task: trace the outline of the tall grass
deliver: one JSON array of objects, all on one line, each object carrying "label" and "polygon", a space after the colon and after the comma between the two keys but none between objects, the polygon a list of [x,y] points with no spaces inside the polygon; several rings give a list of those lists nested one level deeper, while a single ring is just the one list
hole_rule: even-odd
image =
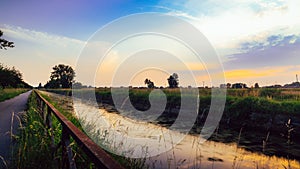
[{"label": "tall grass", "polygon": [[37,112],[37,108],[35,102],[35,96],[33,93],[29,98],[28,106],[29,106],[27,113],[23,114],[21,118],[22,122],[19,129],[19,133],[16,137],[17,145],[14,150],[14,157],[12,165],[12,168],[20,168],[24,169],[29,168],[55,168],[56,164],[52,159],[50,147],[50,138],[48,134],[47,135],[47,130],[44,126],[43,121]]},{"label": "tall grass", "polygon": [[[70,98],[61,98],[58,100],[52,96],[48,96],[48,95],[43,93],[42,96],[48,101],[66,117],[70,120],[73,124],[84,132],[85,132],[82,127],[82,124],[84,124],[84,121],[78,119],[74,116],[73,112],[74,111],[69,109],[65,109],[66,105],[62,107],[60,103],[65,102],[66,104],[70,104],[71,103],[65,100],[68,99],[72,99]],[[113,154],[114,153],[106,152],[109,154],[118,162],[123,166],[126,168],[135,169],[147,169],[148,167],[146,163],[146,158],[138,159],[134,159],[121,156]],[[94,165],[85,154],[77,145],[74,141],[72,144],[72,149],[77,158],[75,158],[76,162],[77,168],[97,168]],[[109,144],[108,140],[103,139],[99,140],[100,139],[94,140],[95,142],[100,145]],[[85,130],[89,130],[89,127],[92,131],[94,128],[93,124],[85,124]],[[98,138],[100,134],[104,134],[96,132],[94,136],[89,136],[94,138]],[[113,147],[117,149],[120,147]]]},{"label": "tall grass", "polygon": [[[62,151],[61,149],[60,142],[62,133],[62,129],[61,125],[57,119],[52,114],[52,129],[46,128],[43,120],[39,114],[36,102],[36,96],[33,92],[29,99],[28,104],[29,110],[21,117],[22,121],[20,126],[18,135],[15,136],[17,144],[13,151],[14,153],[13,158],[12,168],[20,168],[24,169],[28,168],[43,168],[48,169],[57,168],[61,168]],[[76,145],[75,141],[72,139],[70,140],[75,161],[78,168],[96,168],[78,146]],[[55,136],[54,137],[55,150],[54,152],[51,146],[51,135]]]},{"label": "tall grass", "polygon": [[11,88],[1,89],[0,87],[0,102],[1,102],[8,99],[12,98],[18,95],[27,91],[28,91],[28,89],[18,88],[17,89]]},{"label": "tall grass", "polygon": [[[286,143],[282,135],[285,135],[285,122],[291,117],[293,117],[295,125],[295,131],[299,131],[300,106],[299,97],[300,89],[287,89],[281,88],[277,89],[271,88],[264,88],[256,89],[252,88],[250,89],[228,89],[227,94],[226,103],[223,116],[220,122],[220,133],[224,133],[217,137],[211,137],[211,140],[225,142],[235,142],[237,137],[239,138],[239,145],[246,147],[247,150],[263,152],[268,155],[277,155],[286,157],[289,153],[291,158],[300,158],[298,151],[300,147],[299,144],[289,144],[291,151],[287,150]],[[176,111],[168,111],[169,106],[174,109],[180,108],[180,103],[181,97],[179,89],[162,89],[167,97],[167,103],[166,110],[157,120],[163,127],[173,123],[176,118]],[[199,113],[196,124],[194,125],[192,133],[197,133],[201,128],[206,118],[211,102],[210,89],[199,89],[199,95],[200,99]],[[144,110],[149,106],[149,99],[148,99],[151,89],[130,89],[129,92],[130,100],[137,109]],[[110,88],[98,88],[95,90],[98,103],[102,103],[113,104]],[[293,132],[293,141],[298,143],[300,140],[300,136],[299,132]],[[52,90],[56,92],[64,93],[64,90]],[[241,128],[243,129],[243,136],[239,135]],[[85,89],[80,91],[84,94],[86,90],[91,90],[89,89]],[[69,95],[71,94],[70,89],[65,92]],[[261,145],[264,139],[265,144]],[[142,108],[137,106],[144,106]]]}]

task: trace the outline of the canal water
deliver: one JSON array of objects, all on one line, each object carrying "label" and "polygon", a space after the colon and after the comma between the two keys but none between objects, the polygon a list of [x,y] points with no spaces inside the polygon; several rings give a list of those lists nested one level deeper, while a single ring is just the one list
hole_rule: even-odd
[{"label": "canal water", "polygon": [[73,99],[76,115],[80,120],[85,132],[98,144],[105,149],[116,154],[132,158],[139,158],[144,159],[149,168],[157,168],[161,169],[172,168],[200,168],[209,169],[213,168],[232,169],[239,168],[243,169],[270,168],[300,168],[299,161],[273,156],[267,156],[261,153],[251,152],[247,151],[235,143],[228,144],[211,141],[204,141],[198,136],[185,134],[162,127],[151,123],[135,120],[119,113],[109,112],[104,108],[98,108],[98,106],[93,106],[88,103],[84,103]]}]

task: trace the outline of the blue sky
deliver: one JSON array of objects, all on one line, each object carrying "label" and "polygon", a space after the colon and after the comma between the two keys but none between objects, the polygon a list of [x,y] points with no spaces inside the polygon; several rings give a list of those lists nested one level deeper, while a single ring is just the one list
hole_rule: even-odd
[{"label": "blue sky", "polygon": [[100,27],[109,22],[120,17],[134,13],[141,12],[152,11],[152,10],[158,2],[156,1],[121,0],[112,0],[108,1],[98,0],[89,0],[91,1],[77,0],[74,1],[70,0],[63,1],[59,0],[47,1],[30,0],[26,1],[5,0],[1,2],[1,9],[2,13],[5,13],[6,17],[1,17],[0,22],[3,24],[13,25],[32,30],[35,30],[52,34],[64,36],[85,40]]},{"label": "blue sky", "polygon": [[[176,1],[170,0],[143,1],[125,0],[102,1],[98,0],[87,1],[81,0],[73,1],[69,0],[63,1],[56,0],[50,1],[44,1],[30,0],[26,1],[2,0],[0,8],[2,15],[0,19],[0,28],[4,33],[4,37],[15,42],[16,48],[0,51],[0,62],[9,66],[14,66],[22,72],[25,81],[35,86],[40,82],[44,85],[49,78],[51,69],[55,64],[62,63],[75,66],[77,58],[84,46],[86,41],[100,28],[118,18],[132,14],[146,12],[159,12],[180,17],[197,27],[209,40],[222,60],[227,81],[232,83],[241,81],[246,83],[250,86],[257,82],[262,85],[268,85],[276,83],[283,84],[295,81],[295,74],[300,74],[300,13],[298,9],[300,2],[296,0],[246,0],[242,1],[234,0],[180,0]],[[204,81],[209,85],[209,76],[200,73],[196,78],[200,82]],[[166,82],[156,82],[162,86]],[[144,85],[142,83],[134,85]]]}]

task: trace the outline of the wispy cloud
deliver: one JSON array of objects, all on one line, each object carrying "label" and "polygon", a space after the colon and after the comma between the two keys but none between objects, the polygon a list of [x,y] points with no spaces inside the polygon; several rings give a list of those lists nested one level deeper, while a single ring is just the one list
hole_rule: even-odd
[{"label": "wispy cloud", "polygon": [[[241,82],[245,83],[249,86],[253,86],[255,83],[259,83],[259,85],[263,86],[276,84],[280,84],[282,85],[295,81],[295,76],[296,74],[300,74],[300,63],[299,65],[289,66],[276,66],[259,68],[253,69],[249,68],[245,68],[229,70],[225,70],[224,73],[226,80],[226,82],[232,83],[236,83]],[[197,76],[197,79],[204,81],[206,85],[212,85],[210,84],[211,78],[207,75],[200,75],[202,76]],[[214,77],[223,76],[223,74],[219,73],[215,74],[212,74],[209,76]],[[218,84],[213,85],[218,87]]]},{"label": "wispy cloud", "polygon": [[79,40],[75,39],[66,37],[64,36],[55,35],[44,32],[40,32],[35,30],[32,30],[20,27],[8,25],[4,25],[0,27],[5,33],[6,36],[16,39],[24,40],[42,44],[47,45],[51,43],[58,45],[67,46],[65,45],[76,44],[82,45],[86,42]]},{"label": "wispy cloud", "polygon": [[[229,82],[247,82],[251,86],[254,81],[265,84],[278,82],[283,84],[291,81],[299,70],[300,60],[299,61],[300,45],[300,9],[299,11],[300,1],[296,0],[242,0],[205,0],[201,1],[194,0],[181,1],[174,4],[175,10],[168,13],[184,18],[193,24],[205,35],[215,48],[223,61],[226,78]],[[205,82],[209,81],[209,77],[205,75],[197,77]],[[172,0],[163,0],[162,3],[168,4],[172,4]]]},{"label": "wispy cloud", "polygon": [[240,47],[241,53],[232,54],[232,55],[227,56],[231,59],[223,64],[226,69],[254,68],[277,66],[300,65],[299,55],[300,51],[300,37],[295,35],[291,35],[287,36],[277,35],[278,36],[273,35],[273,36],[268,37],[264,40],[260,41],[248,42],[242,43]]},{"label": "wispy cloud", "polygon": [[271,1],[255,0],[256,1],[250,0],[241,1],[235,0],[213,0],[215,1],[207,0],[202,1],[194,0],[189,0],[182,2],[183,8],[174,10],[175,11],[169,12],[179,16],[181,16],[187,19],[201,30],[208,38],[220,53],[223,55],[231,54],[235,52],[240,43],[251,40],[260,36],[263,37],[280,34],[284,36],[294,34],[300,34],[300,12],[298,8],[300,5],[300,1],[296,0],[288,0],[284,1],[278,0]]},{"label": "wispy cloud", "polygon": [[15,44],[15,48],[6,51],[1,54],[1,62],[2,62],[8,65],[16,66],[23,74],[24,80],[33,85],[36,85],[40,82],[44,84],[49,78],[50,73],[52,67],[56,64],[62,63],[70,65],[74,67],[77,58],[85,44],[85,42],[75,39],[63,36],[56,35],[43,32],[36,31],[14,26],[5,25],[0,27],[7,39],[12,40]]},{"label": "wispy cloud", "polygon": [[249,52],[257,50],[264,50],[269,48],[272,47],[280,46],[284,46],[300,42],[300,37],[296,35],[290,35],[286,36],[278,35],[272,35],[270,36],[265,38],[260,41],[250,41],[241,43],[240,46],[241,51],[245,52]]}]

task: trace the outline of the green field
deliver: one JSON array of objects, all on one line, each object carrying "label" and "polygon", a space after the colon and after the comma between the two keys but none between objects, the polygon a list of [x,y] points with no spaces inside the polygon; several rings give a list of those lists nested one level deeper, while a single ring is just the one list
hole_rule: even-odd
[{"label": "green field", "polygon": [[27,91],[28,91],[28,89],[18,88],[19,89],[11,88],[6,89],[8,88],[4,89],[0,89],[0,102],[1,102],[8,99],[12,98],[18,95]]},{"label": "green field", "polygon": [[[13,168],[60,168],[61,157],[61,147],[57,147],[56,153],[52,154],[51,145],[51,140],[50,133],[54,134],[54,139],[55,145],[59,145],[62,133],[62,129],[61,125],[54,115],[52,115],[52,122],[53,128],[49,129],[45,127],[44,122],[38,111],[36,100],[36,96],[34,92],[31,93],[28,103],[28,108],[27,113],[20,118],[22,121],[20,125],[19,133],[14,136],[18,144],[13,148],[14,156],[12,169]],[[60,99],[62,100],[57,100],[57,98],[52,97],[42,93],[42,96],[48,101],[77,127],[80,129],[82,129],[79,122],[76,118],[73,113],[72,108],[67,108],[68,106],[63,105],[69,105],[68,100]],[[74,157],[76,164],[77,168],[97,168],[91,161],[88,157],[81,149],[71,137],[71,144],[73,153],[77,155]],[[127,168],[145,168],[143,160],[135,159],[130,159],[123,157],[118,156],[114,154],[110,154],[114,159]]]},{"label": "green field", "polygon": [[[268,88],[261,88],[257,89],[251,88],[249,89],[228,89],[226,98],[225,109],[217,131],[210,139],[214,141],[229,143],[238,141],[241,146],[248,150],[262,152],[268,155],[274,155],[298,159],[300,159],[300,133],[295,131],[300,131],[300,89]],[[154,122],[159,125],[167,127],[171,126],[177,118],[179,112],[181,97],[189,97],[187,96],[180,96],[180,89],[162,89],[167,97],[167,104],[165,110]],[[211,102],[211,89],[199,89],[199,97],[200,101],[199,105],[198,116],[190,134],[199,134],[206,119]],[[139,110],[147,110],[151,107],[148,97],[152,89],[129,89],[129,97],[132,105]],[[95,95],[99,105],[105,104],[114,105],[111,94],[110,88],[97,88]],[[71,89],[52,89],[48,91],[69,96],[73,95]],[[89,89],[80,89],[81,95],[85,95]],[[263,141],[269,146],[263,147]],[[291,123],[288,124],[289,119]]]}]

